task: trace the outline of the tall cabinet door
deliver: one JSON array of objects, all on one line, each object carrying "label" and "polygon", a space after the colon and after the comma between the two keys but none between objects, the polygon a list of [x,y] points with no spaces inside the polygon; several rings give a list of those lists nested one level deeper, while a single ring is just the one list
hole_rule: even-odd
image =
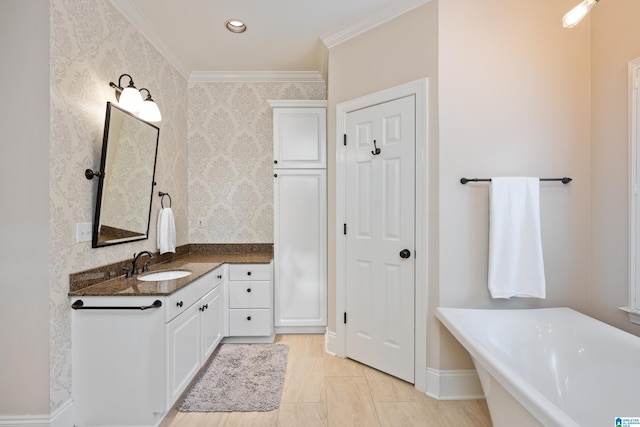
[{"label": "tall cabinet door", "polygon": [[[280,169],[275,172],[274,185],[275,200],[274,205],[274,239],[275,321],[276,330],[280,332],[323,332],[327,322],[327,281],[326,248],[327,221],[326,190],[326,171],[322,169]],[[316,327],[311,329],[303,327]]]}]

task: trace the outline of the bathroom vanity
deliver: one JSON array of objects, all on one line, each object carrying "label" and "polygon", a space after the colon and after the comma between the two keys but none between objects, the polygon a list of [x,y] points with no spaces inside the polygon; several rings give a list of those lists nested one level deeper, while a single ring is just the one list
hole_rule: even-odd
[{"label": "bathroom vanity", "polygon": [[189,275],[175,279],[143,281],[144,275],[129,278],[121,277],[71,293],[73,358],[73,392],[77,426],[157,426],[188,387],[223,339],[239,342],[273,342],[272,282],[272,263],[270,257],[259,263],[238,263],[214,262],[215,257],[187,256],[167,264],[157,264],[153,270],[177,272],[190,271]]}]

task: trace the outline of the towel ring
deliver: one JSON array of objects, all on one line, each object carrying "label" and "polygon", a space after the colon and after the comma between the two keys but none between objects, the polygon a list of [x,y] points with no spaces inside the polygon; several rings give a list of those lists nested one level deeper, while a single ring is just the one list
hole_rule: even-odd
[{"label": "towel ring", "polygon": [[172,207],[172,202],[170,194],[165,192],[160,192],[158,193],[161,198],[161,207],[164,208],[164,203],[163,205],[164,200],[164,196],[168,196],[169,198],[169,207]]}]

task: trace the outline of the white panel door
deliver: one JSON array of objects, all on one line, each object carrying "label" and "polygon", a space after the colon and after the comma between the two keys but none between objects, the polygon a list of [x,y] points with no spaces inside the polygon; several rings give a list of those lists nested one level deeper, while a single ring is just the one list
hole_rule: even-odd
[{"label": "white panel door", "polygon": [[346,180],[346,261],[347,277],[346,356],[410,382],[414,382],[414,258],[415,150],[415,96],[410,96],[352,112],[347,115]]},{"label": "white panel door", "polygon": [[202,342],[201,331],[201,308],[199,304],[193,304],[184,312],[166,325],[167,357],[167,410],[169,410],[189,384],[191,380],[201,367]]},{"label": "white panel door", "polygon": [[275,326],[326,326],[327,316],[327,290],[326,239],[327,228],[326,203],[326,171],[322,169],[290,170],[278,169],[274,181],[274,211],[275,225],[274,229],[275,293]]},{"label": "white panel door", "polygon": [[219,285],[207,294],[198,304],[201,312],[202,332],[202,363],[206,362],[222,339],[223,335],[223,286]]}]

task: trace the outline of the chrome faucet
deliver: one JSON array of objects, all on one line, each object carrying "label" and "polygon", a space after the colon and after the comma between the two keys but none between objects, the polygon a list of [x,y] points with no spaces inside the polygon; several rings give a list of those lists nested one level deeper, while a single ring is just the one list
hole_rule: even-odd
[{"label": "chrome faucet", "polygon": [[[153,254],[151,252],[147,251],[142,251],[141,253],[135,254],[133,259],[132,264],[131,276],[135,275],[139,273],[137,263],[139,259],[142,255],[148,255],[150,259],[153,258]],[[148,262],[143,265],[142,272],[146,272],[148,268],[147,267]]]}]

